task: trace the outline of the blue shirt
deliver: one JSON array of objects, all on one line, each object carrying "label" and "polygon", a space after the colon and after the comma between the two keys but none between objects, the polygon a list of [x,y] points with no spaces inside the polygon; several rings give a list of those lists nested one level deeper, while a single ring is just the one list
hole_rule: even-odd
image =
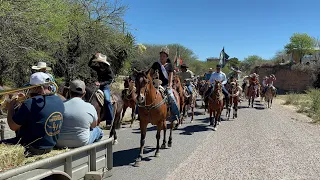
[{"label": "blue shirt", "polygon": [[75,97],[64,102],[65,109],[63,125],[56,146],[62,148],[66,147],[73,148],[80,147],[88,144],[89,139],[90,135],[90,127],[93,122],[98,120],[97,112],[93,105],[82,100],[81,98]]},{"label": "blue shirt", "polygon": [[210,80],[212,74],[209,74],[209,73],[205,75],[205,80],[208,81]]},{"label": "blue shirt", "polygon": [[46,96],[37,96],[26,100],[21,106],[17,112],[13,115],[13,121],[17,124],[22,126],[18,132],[17,136],[20,140],[20,144],[25,145],[29,145],[35,148],[40,149],[52,149],[55,145],[58,138],[63,121],[63,117],[64,109],[63,101],[57,96],[51,95]]}]

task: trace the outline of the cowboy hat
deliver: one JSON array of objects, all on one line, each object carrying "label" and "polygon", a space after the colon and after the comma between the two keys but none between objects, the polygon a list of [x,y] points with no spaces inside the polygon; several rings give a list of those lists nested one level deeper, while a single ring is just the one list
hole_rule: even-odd
[{"label": "cowboy hat", "polygon": [[213,71],[213,68],[209,68],[209,71]]},{"label": "cowboy hat", "polygon": [[92,62],[99,62],[104,63],[110,66],[110,64],[107,60],[107,56],[100,53],[96,53],[98,54],[94,55],[94,60],[93,58]]},{"label": "cowboy hat", "polygon": [[160,54],[163,53],[167,54],[168,57],[169,55],[169,51],[168,47],[163,47],[162,49],[161,47]]},{"label": "cowboy hat", "polygon": [[188,67],[185,63],[180,66],[182,68],[188,68]]},{"label": "cowboy hat", "polygon": [[32,66],[32,69],[36,70],[45,69],[49,71],[52,69],[49,67],[48,68],[46,62],[38,62],[37,66]]},{"label": "cowboy hat", "polygon": [[237,73],[241,73],[241,72],[238,67],[233,68],[235,67],[231,67],[231,70],[237,72]]}]

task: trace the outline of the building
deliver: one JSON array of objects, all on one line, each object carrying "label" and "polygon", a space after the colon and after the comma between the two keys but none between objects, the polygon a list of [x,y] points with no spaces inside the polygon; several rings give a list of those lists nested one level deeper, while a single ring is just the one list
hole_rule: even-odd
[{"label": "building", "polygon": [[219,63],[220,61],[220,59],[219,58],[211,57],[209,58],[207,58],[207,62],[215,62]]},{"label": "building", "polygon": [[[310,54],[307,54],[302,57],[301,62],[303,64],[313,64],[320,63],[320,49],[319,45],[318,45],[313,48],[314,52]],[[294,63],[295,64],[299,64],[300,62],[300,56],[298,51],[295,51],[289,54],[290,61]]]}]

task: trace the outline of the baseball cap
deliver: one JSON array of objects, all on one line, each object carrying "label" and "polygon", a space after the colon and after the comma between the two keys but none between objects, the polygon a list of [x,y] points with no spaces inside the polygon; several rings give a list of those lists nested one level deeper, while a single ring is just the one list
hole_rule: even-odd
[{"label": "baseball cap", "polygon": [[50,78],[49,75],[45,74],[47,73],[39,72],[35,72],[37,73],[33,73],[30,78],[29,84],[31,85],[35,85],[44,84],[50,82]]},{"label": "baseball cap", "polygon": [[70,91],[81,94],[84,94],[85,90],[86,87],[84,82],[80,80],[74,80],[70,82],[70,88],[69,86]]},{"label": "baseball cap", "polygon": [[216,68],[221,68],[221,66],[222,65],[218,64],[217,63]]}]

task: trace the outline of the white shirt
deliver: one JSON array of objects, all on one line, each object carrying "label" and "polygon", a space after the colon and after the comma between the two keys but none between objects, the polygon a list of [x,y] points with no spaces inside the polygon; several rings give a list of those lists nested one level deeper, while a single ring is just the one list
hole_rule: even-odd
[{"label": "white shirt", "polygon": [[216,72],[212,73],[212,74],[209,81],[210,81],[211,84],[214,84],[215,80],[217,81],[221,81],[223,86],[224,85],[227,83],[227,79],[225,73],[221,72],[219,73]]}]

